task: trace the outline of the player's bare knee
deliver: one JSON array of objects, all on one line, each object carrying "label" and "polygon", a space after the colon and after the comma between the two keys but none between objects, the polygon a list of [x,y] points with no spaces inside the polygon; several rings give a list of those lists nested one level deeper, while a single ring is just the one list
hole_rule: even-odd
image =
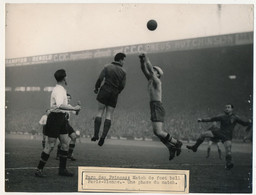
[{"label": "player's bare knee", "polygon": [[51,148],[54,148],[55,142],[49,141],[48,142],[47,141],[43,151],[48,154],[54,149]]},{"label": "player's bare knee", "polygon": [[54,148],[54,146],[51,146],[50,148],[50,152],[52,152]]},{"label": "player's bare knee", "polygon": [[75,142],[77,137],[75,133],[73,133],[70,135],[71,141]]},{"label": "player's bare knee", "polygon": [[75,143],[76,141],[76,137],[73,138],[72,137],[70,143]]},{"label": "player's bare knee", "polygon": [[68,151],[69,147],[68,143],[62,143],[61,145],[61,149],[64,151]]},{"label": "player's bare knee", "polygon": [[49,146],[47,145],[46,145],[43,150],[44,153],[49,154],[50,154],[51,150]]},{"label": "player's bare knee", "polygon": [[105,108],[105,104],[104,106],[103,104],[99,103],[98,111],[96,117],[102,117],[104,113]]},{"label": "player's bare knee", "polygon": [[55,146],[55,142],[51,142],[49,145],[49,151],[52,152]]}]

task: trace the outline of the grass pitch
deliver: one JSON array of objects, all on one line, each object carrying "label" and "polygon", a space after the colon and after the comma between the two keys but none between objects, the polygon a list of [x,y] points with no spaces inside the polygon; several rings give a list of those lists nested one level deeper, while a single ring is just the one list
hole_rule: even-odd
[{"label": "grass pitch", "polygon": [[225,163],[225,154],[222,147],[223,155],[222,160],[218,159],[218,155],[215,144],[212,148],[211,156],[206,160],[206,144],[202,144],[196,154],[186,149],[186,142],[183,146],[181,155],[170,161],[168,159],[168,151],[160,142],[152,141],[113,140],[107,139],[103,147],[99,147],[96,142],[92,142],[88,139],[82,138],[82,142],[77,144],[74,151],[74,155],[78,161],[72,161],[68,160],[67,165],[69,170],[75,173],[74,178],[58,177],[58,165],[59,161],[55,160],[56,152],[56,147],[51,154],[44,171],[47,176],[46,178],[38,178],[33,175],[40,158],[42,148],[41,143],[41,137],[31,140],[28,135],[7,135],[5,145],[5,192],[77,192],[77,186],[78,166],[92,166],[107,167],[130,168],[168,169],[179,170],[190,170],[190,185],[189,189],[190,193],[252,193],[252,145],[247,143],[233,143],[232,150],[233,152],[234,168],[228,171],[224,169]]}]

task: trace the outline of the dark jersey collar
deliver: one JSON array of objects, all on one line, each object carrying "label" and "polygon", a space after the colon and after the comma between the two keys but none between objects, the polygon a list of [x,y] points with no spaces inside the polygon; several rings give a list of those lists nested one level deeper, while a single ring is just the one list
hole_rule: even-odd
[{"label": "dark jersey collar", "polygon": [[230,113],[230,115],[224,112],[225,115],[228,116],[234,116],[235,114],[233,111],[231,115]]},{"label": "dark jersey collar", "polygon": [[118,62],[114,61],[113,63],[112,61],[112,64],[117,65],[121,67],[123,66]]}]

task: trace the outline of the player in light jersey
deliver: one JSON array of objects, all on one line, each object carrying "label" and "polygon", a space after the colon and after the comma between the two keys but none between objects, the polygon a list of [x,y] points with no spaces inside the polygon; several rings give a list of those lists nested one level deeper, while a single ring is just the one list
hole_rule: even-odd
[{"label": "player in light jersey", "polygon": [[42,127],[43,128],[42,131],[43,135],[42,146],[44,149],[46,141],[45,129],[48,116],[50,112],[50,109],[47,109],[45,114],[43,115],[39,121],[39,123]]},{"label": "player in light jersey", "polygon": [[69,147],[68,146],[69,141],[67,125],[68,121],[66,117],[66,111],[79,111],[82,107],[79,105],[73,106],[68,104],[67,93],[65,88],[67,84],[66,79],[66,73],[64,69],[60,69],[55,72],[54,76],[57,82],[57,83],[53,90],[51,94],[50,103],[51,112],[48,117],[45,130],[45,134],[48,138],[44,149],[41,154],[41,158],[37,167],[35,174],[35,176],[40,177],[44,177],[43,170],[44,167],[49,158],[51,152],[54,148],[57,138],[59,138],[61,145],[59,165],[59,175],[64,176],[73,176],[73,173],[69,172],[66,168],[67,159],[68,151]]},{"label": "player in light jersey", "polygon": [[[68,134],[70,138],[68,154],[67,158],[73,161],[77,160],[73,157],[73,154],[72,156],[75,147],[76,141],[77,138],[76,133],[73,128],[70,124],[70,117],[71,113],[75,114],[78,112],[74,111],[67,111],[67,115],[66,116],[68,120],[67,126],[68,130]],[[59,143],[57,148],[57,152],[56,159],[59,160],[60,154],[61,144]],[[67,93],[68,103],[68,105],[70,105],[71,97],[71,95]]]},{"label": "player in light jersey", "polygon": [[160,79],[163,74],[163,72],[161,68],[157,66],[152,66],[151,62],[146,54],[142,54],[138,57],[140,58],[141,67],[142,71],[147,79],[148,81],[148,89],[150,100],[151,119],[154,133],[167,148],[168,148],[169,152],[169,160],[172,160],[175,156],[175,152],[177,156],[179,156],[181,152],[182,142],[178,140],[171,136],[170,135],[170,134],[163,130],[164,120],[165,114],[165,110],[162,104],[162,83]]}]

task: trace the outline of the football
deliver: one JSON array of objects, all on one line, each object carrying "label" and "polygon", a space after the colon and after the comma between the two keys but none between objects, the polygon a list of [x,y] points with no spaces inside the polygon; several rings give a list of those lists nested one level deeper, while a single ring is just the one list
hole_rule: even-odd
[{"label": "football", "polygon": [[148,30],[153,31],[157,28],[157,22],[156,21],[152,19],[153,20],[149,20],[147,23],[147,26]]}]

